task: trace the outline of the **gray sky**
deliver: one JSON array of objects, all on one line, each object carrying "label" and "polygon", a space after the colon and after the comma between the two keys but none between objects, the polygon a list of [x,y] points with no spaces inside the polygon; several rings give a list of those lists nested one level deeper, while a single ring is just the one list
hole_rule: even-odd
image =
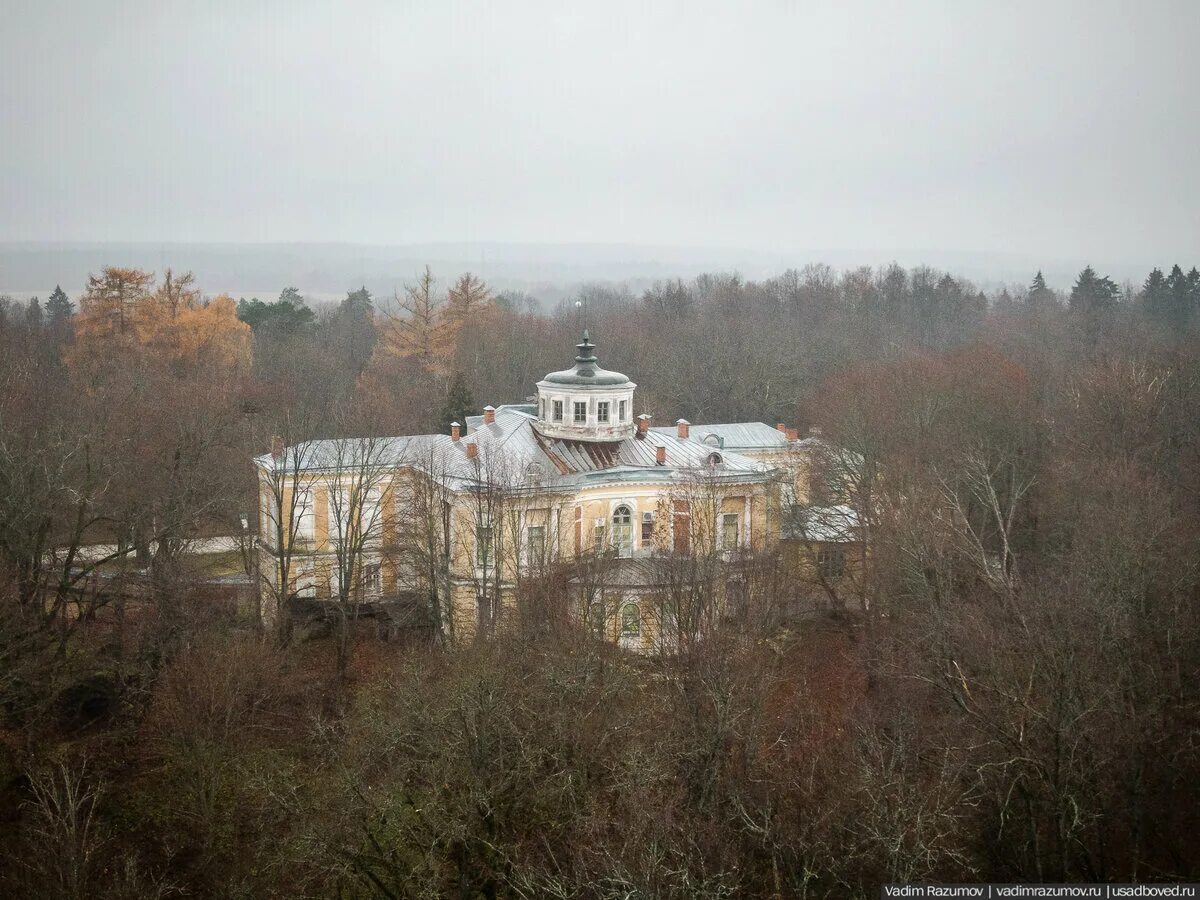
[{"label": "gray sky", "polygon": [[922,248],[1165,263],[1196,261],[1200,233],[1200,2],[743,2],[380,2],[376,3],[134,2],[59,3],[0,0],[0,240],[424,242],[439,241],[585,242],[758,248],[764,250]]}]

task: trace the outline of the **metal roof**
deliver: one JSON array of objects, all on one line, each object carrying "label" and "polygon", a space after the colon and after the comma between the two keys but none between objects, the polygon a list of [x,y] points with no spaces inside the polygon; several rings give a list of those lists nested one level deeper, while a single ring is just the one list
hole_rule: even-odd
[{"label": "metal roof", "polygon": [[[719,481],[760,481],[770,476],[770,467],[739,454],[653,431],[640,438],[632,435],[620,441],[594,442],[549,438],[536,431],[536,417],[516,405],[497,408],[493,425],[484,425],[481,416],[469,435],[456,442],[449,435],[435,434],[382,438],[317,439],[289,449],[279,468],[290,468],[298,451],[303,470],[332,470],[367,465],[393,468],[412,465],[446,481],[454,489],[468,489],[481,483],[496,483],[518,490],[567,490],[598,484],[655,481],[683,481],[700,473]],[[266,470],[276,464],[268,453],[255,461]],[[657,448],[664,447],[665,465],[657,465]],[[478,448],[474,460],[468,456],[467,446]]]},{"label": "metal roof", "polygon": [[787,539],[829,543],[848,543],[858,541],[860,537],[859,519],[855,510],[847,505],[824,506],[796,506],[785,512],[782,523],[782,536]]},{"label": "metal roof", "polygon": [[568,583],[578,586],[584,585],[599,591],[607,588],[668,586],[695,582],[700,580],[700,572],[693,560],[666,555],[649,557],[619,558],[611,556],[596,557],[580,564],[581,570],[568,579]]},{"label": "metal roof", "polygon": [[581,343],[576,346],[579,352],[575,359],[575,365],[569,369],[547,374],[540,384],[565,385],[576,387],[593,387],[634,386],[627,376],[621,373],[602,369],[594,352],[596,345],[591,343],[587,330],[585,328]]},{"label": "metal roof", "polygon": [[[728,450],[751,449],[787,449],[789,442],[787,435],[774,427],[762,422],[733,423],[689,426],[689,440],[707,444],[711,446],[722,446]],[[663,434],[676,433],[677,426],[658,426],[651,429],[653,432]],[[705,438],[710,435],[720,439],[719,443],[706,442]]]}]

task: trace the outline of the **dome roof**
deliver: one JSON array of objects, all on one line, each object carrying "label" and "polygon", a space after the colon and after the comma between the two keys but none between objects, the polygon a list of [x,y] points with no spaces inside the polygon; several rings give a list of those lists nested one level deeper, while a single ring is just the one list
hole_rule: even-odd
[{"label": "dome roof", "polygon": [[575,359],[575,364],[572,368],[547,374],[542,382],[556,385],[609,387],[630,384],[628,377],[622,373],[606,370],[599,366],[597,358],[594,353],[595,345],[591,343],[587,330],[584,330],[582,342],[576,346],[579,352]]}]

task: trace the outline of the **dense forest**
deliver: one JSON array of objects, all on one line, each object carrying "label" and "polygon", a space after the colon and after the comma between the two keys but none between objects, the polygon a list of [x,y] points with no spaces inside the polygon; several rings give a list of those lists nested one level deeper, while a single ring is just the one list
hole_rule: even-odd
[{"label": "dense forest", "polygon": [[[641,294],[598,283],[549,312],[528,295],[495,293],[469,273],[442,285],[428,269],[386,303],[359,288],[338,304],[312,305],[292,286],[271,300],[206,296],[190,274],[105,268],[73,299],[59,288],[43,303],[0,300],[0,892],[13,897],[864,897],[897,880],[1200,881],[1200,272],[1175,265],[1153,270],[1141,286],[1119,285],[1088,267],[1061,291],[1043,280],[989,293],[939,270],[807,267],[756,283],[727,272],[656,284]],[[345,675],[320,636],[268,634],[189,566],[194,541],[213,534],[253,537],[256,502],[251,462],[273,439],[421,433],[528,395],[543,373],[568,366],[584,318],[605,365],[638,381],[637,406],[657,423],[759,421],[813,428],[857,459],[850,494],[870,547],[869,565],[824,616],[793,623],[762,616],[672,658],[634,659],[571,632],[515,626],[489,640],[462,646],[362,639]],[[136,570],[144,588],[137,602],[111,595],[101,575]],[[773,581],[750,602],[769,605]]]}]

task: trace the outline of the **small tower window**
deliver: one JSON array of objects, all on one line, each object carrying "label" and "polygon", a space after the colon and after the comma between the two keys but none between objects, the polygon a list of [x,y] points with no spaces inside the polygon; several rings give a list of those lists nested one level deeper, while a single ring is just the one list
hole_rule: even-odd
[{"label": "small tower window", "polygon": [[608,423],[609,421],[610,402],[599,402],[597,405],[597,421],[600,423]]},{"label": "small tower window", "polygon": [[618,416],[618,421],[622,422],[626,421],[626,417],[627,401],[622,400],[619,401]]},{"label": "small tower window", "polygon": [[573,419],[576,424],[582,424],[587,422],[587,402],[576,401],[573,405]]},{"label": "small tower window", "polygon": [[553,400],[553,421],[560,422],[563,420],[563,400]]}]

